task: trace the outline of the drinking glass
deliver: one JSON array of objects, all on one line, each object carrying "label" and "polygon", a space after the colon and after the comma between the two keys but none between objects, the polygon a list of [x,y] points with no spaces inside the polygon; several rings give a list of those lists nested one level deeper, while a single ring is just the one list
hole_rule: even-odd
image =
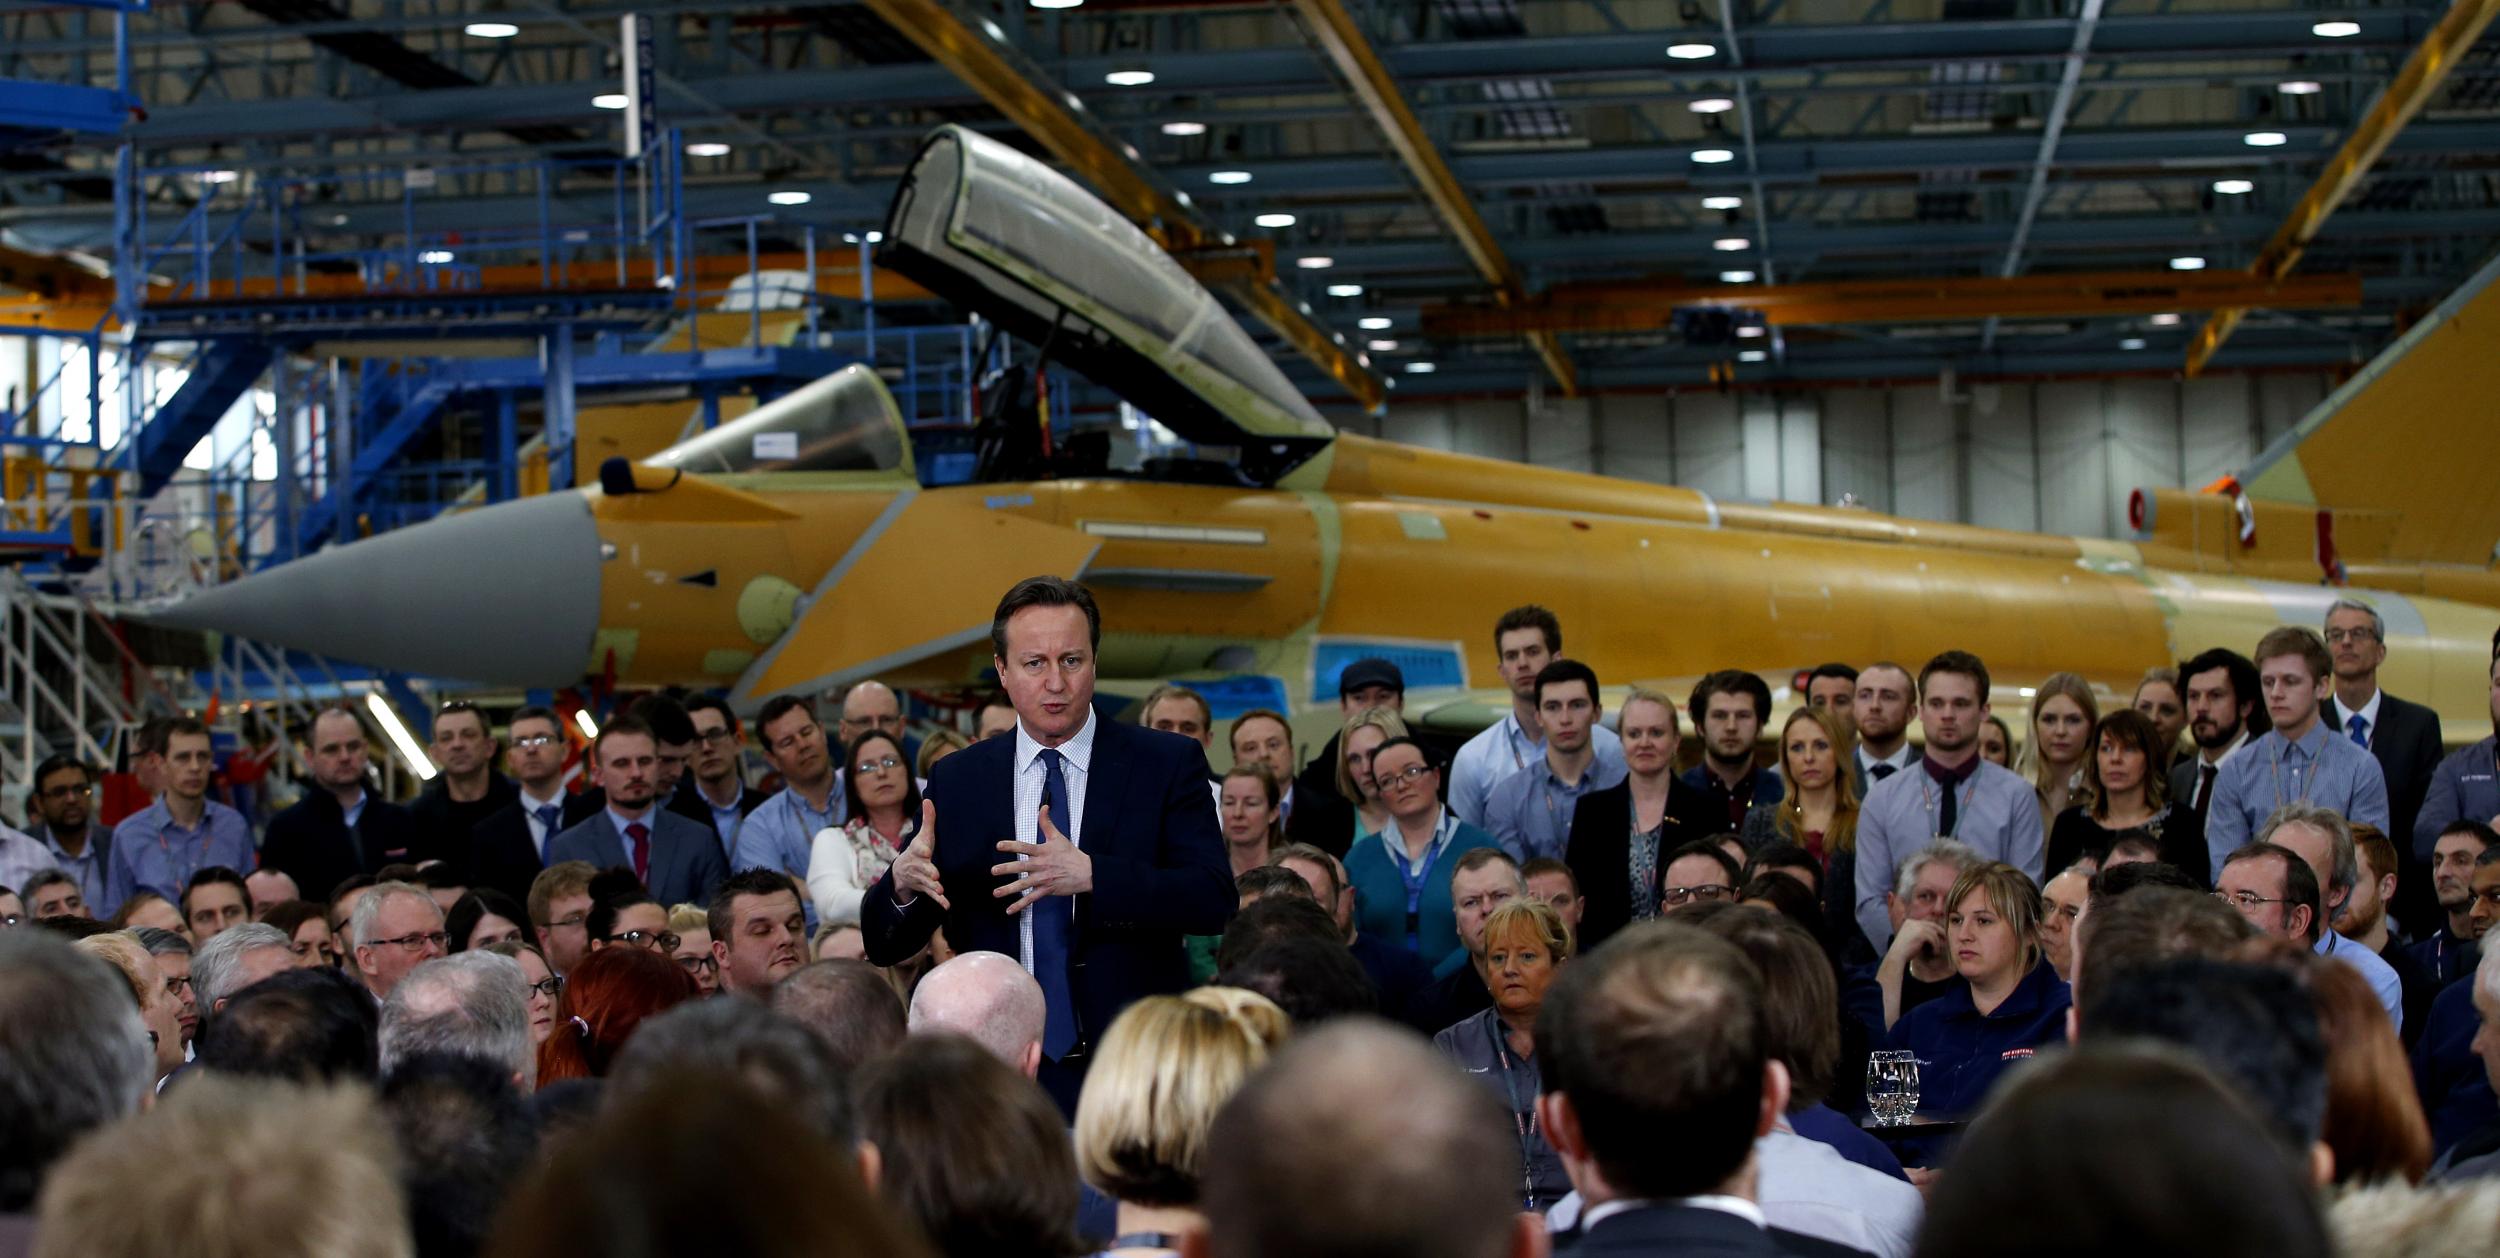
[{"label": "drinking glass", "polygon": [[1918,1071],[1914,1053],[1904,1050],[1882,1050],[1869,1055],[1867,1094],[1870,1110],[1878,1126],[1897,1126],[1906,1124],[1916,1109],[1918,1094]]}]

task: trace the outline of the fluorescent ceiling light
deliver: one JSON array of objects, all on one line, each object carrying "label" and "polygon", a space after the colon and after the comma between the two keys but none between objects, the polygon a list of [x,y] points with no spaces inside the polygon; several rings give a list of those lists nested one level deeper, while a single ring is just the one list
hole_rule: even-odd
[{"label": "fluorescent ceiling light", "polygon": [[2249,133],[2244,136],[2244,144],[2253,147],[2277,147],[2287,143],[2287,136],[2282,132],[2262,131]]},{"label": "fluorescent ceiling light", "polygon": [[1293,226],[1297,220],[1296,214],[1281,212],[1258,214],[1254,220],[1257,226],[1265,228],[1281,228]]},{"label": "fluorescent ceiling light", "polygon": [[1208,174],[1208,181],[1214,184],[1229,186],[1243,185],[1251,182],[1253,177],[1250,172],[1241,170],[1220,170]]},{"label": "fluorescent ceiling light", "polygon": [[1767,330],[1759,325],[1745,325],[1737,328],[1735,333],[1739,338],[1750,339],[1766,336]]},{"label": "fluorescent ceiling light", "polygon": [[1084,0],[1029,0],[1030,6],[1037,9],[1068,9],[1078,7],[1082,4]]},{"label": "fluorescent ceiling light", "polygon": [[1749,270],[1728,270],[1719,273],[1719,279],[1724,282],[1731,283],[1752,283],[1757,277],[1756,272]]},{"label": "fluorescent ceiling light", "polygon": [[1161,131],[1164,135],[1178,137],[1188,137],[1202,135],[1208,130],[1206,123],[1194,121],[1170,121],[1161,124]]},{"label": "fluorescent ceiling light", "polygon": [[1720,97],[1705,97],[1688,102],[1688,109],[1692,112],[1702,114],[1715,114],[1727,112],[1734,109],[1736,102],[1730,98]]},{"label": "fluorescent ceiling light", "polygon": [[812,195],[806,191],[794,190],[781,190],[770,193],[767,198],[771,204],[787,206],[803,205],[812,201]]},{"label": "fluorescent ceiling light", "polygon": [[2131,351],[2145,349],[2147,342],[2141,337],[2129,337],[2121,340],[2119,344],[2121,349]]},{"label": "fluorescent ceiling light", "polygon": [[1717,195],[1702,198],[1701,204],[1704,209],[1719,211],[1737,210],[1743,206],[1743,197],[1728,195]]},{"label": "fluorescent ceiling light", "polygon": [[1740,237],[1725,237],[1714,240],[1713,247],[1716,251],[1727,252],[1741,251],[1750,247],[1750,240]]},{"label": "fluorescent ceiling light", "polygon": [[586,709],[575,709],[575,724],[583,733],[586,737],[594,739],[598,738],[598,727],[595,721]]},{"label": "fluorescent ceiling light", "polygon": [[871,244],[882,243],[884,236],[880,230],[872,230],[865,234],[866,241]]},{"label": "fluorescent ceiling light", "polygon": [[2361,28],[2358,22],[2346,20],[2329,20],[2315,23],[2312,27],[2313,34],[2323,38],[2345,38],[2360,34]]},{"label": "fluorescent ceiling light", "polygon": [[2180,256],[2171,258],[2168,264],[2170,269],[2178,271],[2195,271],[2205,269],[2207,264],[2205,258],[2198,256]]},{"label": "fluorescent ceiling light", "polygon": [[621,93],[607,93],[594,96],[591,103],[596,108],[610,110],[623,110],[629,105],[628,97]]},{"label": "fluorescent ceiling light", "polygon": [[1296,259],[1295,265],[1300,269],[1309,270],[1323,270],[1333,267],[1335,263],[1333,257],[1323,256],[1305,256]]},{"label": "fluorescent ceiling light", "polygon": [[409,730],[389,704],[378,692],[368,691],[366,695],[367,707],[407,767],[422,780],[431,781],[437,774],[437,769],[419,746]]},{"label": "fluorescent ceiling light", "polygon": [[1400,343],[1393,339],[1375,339],[1367,341],[1367,348],[1372,351],[1381,353],[1392,352],[1398,349]]},{"label": "fluorescent ceiling light", "polygon": [[1681,60],[1698,60],[1712,58],[1718,51],[1716,45],[1710,43],[1690,42],[1671,44],[1665,51],[1670,58]]},{"label": "fluorescent ceiling light", "polygon": [[699,142],[686,145],[685,151],[687,155],[700,158],[716,158],[728,155],[732,150],[730,144],[719,142]]},{"label": "fluorescent ceiling light", "polygon": [[1704,164],[1718,164],[1733,161],[1734,155],[1731,150],[1719,148],[1697,150],[1691,154],[1691,161]]},{"label": "fluorescent ceiling light", "polygon": [[467,24],[464,28],[464,32],[472,37],[492,39],[512,38],[520,32],[518,26],[509,23],[481,21]]},{"label": "fluorescent ceiling light", "polygon": [[2148,322],[2151,326],[2162,327],[2178,326],[2183,319],[2179,313],[2154,313],[2149,317]]},{"label": "fluorescent ceiling light", "polygon": [[1385,330],[1393,327],[1393,321],[1390,317],[1378,316],[1370,316],[1358,320],[1358,326],[1363,330]]},{"label": "fluorescent ceiling light", "polygon": [[1149,85],[1155,81],[1156,77],[1152,71],[1140,68],[1114,70],[1105,74],[1105,82],[1110,85],[1124,87],[1133,87]]},{"label": "fluorescent ceiling light", "polygon": [[2316,94],[2322,91],[2322,86],[2318,81],[2302,80],[2290,80],[2278,84],[2278,91],[2287,95],[2307,95]]},{"label": "fluorescent ceiling light", "polygon": [[1404,370],[1410,374],[1430,374],[1437,370],[1436,364],[1429,362],[1413,362],[1404,365]]},{"label": "fluorescent ceiling light", "polygon": [[418,259],[421,264],[432,265],[441,265],[448,264],[454,261],[455,255],[451,250],[424,250],[418,254]]},{"label": "fluorescent ceiling light", "polygon": [[203,184],[222,184],[231,183],[237,180],[239,174],[230,168],[201,171],[198,177]]},{"label": "fluorescent ceiling light", "polygon": [[2212,192],[2222,195],[2241,195],[2253,192],[2253,180],[2233,178],[2218,180],[2211,185]]},{"label": "fluorescent ceiling light", "polygon": [[1739,360],[1745,362],[1761,362],[1767,360],[1767,351],[1761,350],[1745,350],[1738,353]]},{"label": "fluorescent ceiling light", "polygon": [[1328,285],[1327,291],[1330,296],[1339,297],[1351,297],[1360,296],[1364,290],[1362,285],[1349,283]]}]

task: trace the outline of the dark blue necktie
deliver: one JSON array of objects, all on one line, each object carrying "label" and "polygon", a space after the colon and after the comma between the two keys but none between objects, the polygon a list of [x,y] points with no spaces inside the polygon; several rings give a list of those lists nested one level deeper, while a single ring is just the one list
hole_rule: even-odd
[{"label": "dark blue necktie", "polygon": [[[1076,1046],[1077,1026],[1069,975],[1073,904],[1071,897],[1052,895],[1037,899],[1027,911],[1033,915],[1032,929],[1034,976],[1045,994],[1047,1015],[1043,1047],[1045,1055],[1056,1062]],[[1068,798],[1060,751],[1045,748],[1038,754],[1045,768],[1044,797],[1051,822],[1064,835],[1071,832]],[[1037,821],[1034,842],[1045,842]]]},{"label": "dark blue necktie", "polygon": [[535,815],[546,835],[551,837],[560,831],[561,806],[556,804],[548,804],[534,808]]}]

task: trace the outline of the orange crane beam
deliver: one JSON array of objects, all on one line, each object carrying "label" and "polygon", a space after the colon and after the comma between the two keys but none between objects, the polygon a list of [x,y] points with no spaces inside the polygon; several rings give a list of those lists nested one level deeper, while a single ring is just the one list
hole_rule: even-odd
[{"label": "orange crane beam", "polygon": [[[2278,280],[2288,275],[2330,215],[2344,202],[2402,129],[2432,98],[2500,11],[2500,0],[2459,0],[2439,20],[2350,134],[2320,175],[2261,250],[2247,273],[2262,280]],[[2184,368],[2190,377],[2200,374],[2242,320],[2246,307],[2222,307],[2199,330],[2188,350]]]},{"label": "orange crane beam", "polygon": [[1475,306],[1426,308],[1422,327],[1426,336],[1467,337],[1513,336],[1534,330],[1594,333],[1654,330],[1669,325],[1676,310],[1707,308],[1755,311],[1772,326],[1928,322],[1995,317],[2068,317],[2159,314],[2240,306],[2327,308],[2358,306],[2362,297],[2360,277],[2350,274],[2306,276],[2267,281],[2241,273],[2156,271],[1944,277],[1792,284],[1694,286],[1676,277],[1649,282],[1560,285],[1520,307]]}]

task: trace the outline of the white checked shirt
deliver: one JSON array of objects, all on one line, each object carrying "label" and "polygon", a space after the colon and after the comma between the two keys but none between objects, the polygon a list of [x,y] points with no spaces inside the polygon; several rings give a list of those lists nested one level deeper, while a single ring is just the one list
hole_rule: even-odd
[{"label": "white checked shirt", "polygon": [[[1014,783],[1015,799],[1013,814],[1016,841],[1032,845],[1040,842],[1038,819],[1044,801],[1047,770],[1040,758],[1043,746],[1033,739],[1019,720],[1015,733]],[[1053,816],[1053,823],[1071,843],[1081,847],[1081,824],[1097,719],[1089,707],[1084,724],[1074,736],[1057,748],[1062,757],[1061,769],[1067,794],[1068,817]],[[1033,916],[1029,909],[1018,915],[1019,961],[1029,973],[1035,971]]]}]

